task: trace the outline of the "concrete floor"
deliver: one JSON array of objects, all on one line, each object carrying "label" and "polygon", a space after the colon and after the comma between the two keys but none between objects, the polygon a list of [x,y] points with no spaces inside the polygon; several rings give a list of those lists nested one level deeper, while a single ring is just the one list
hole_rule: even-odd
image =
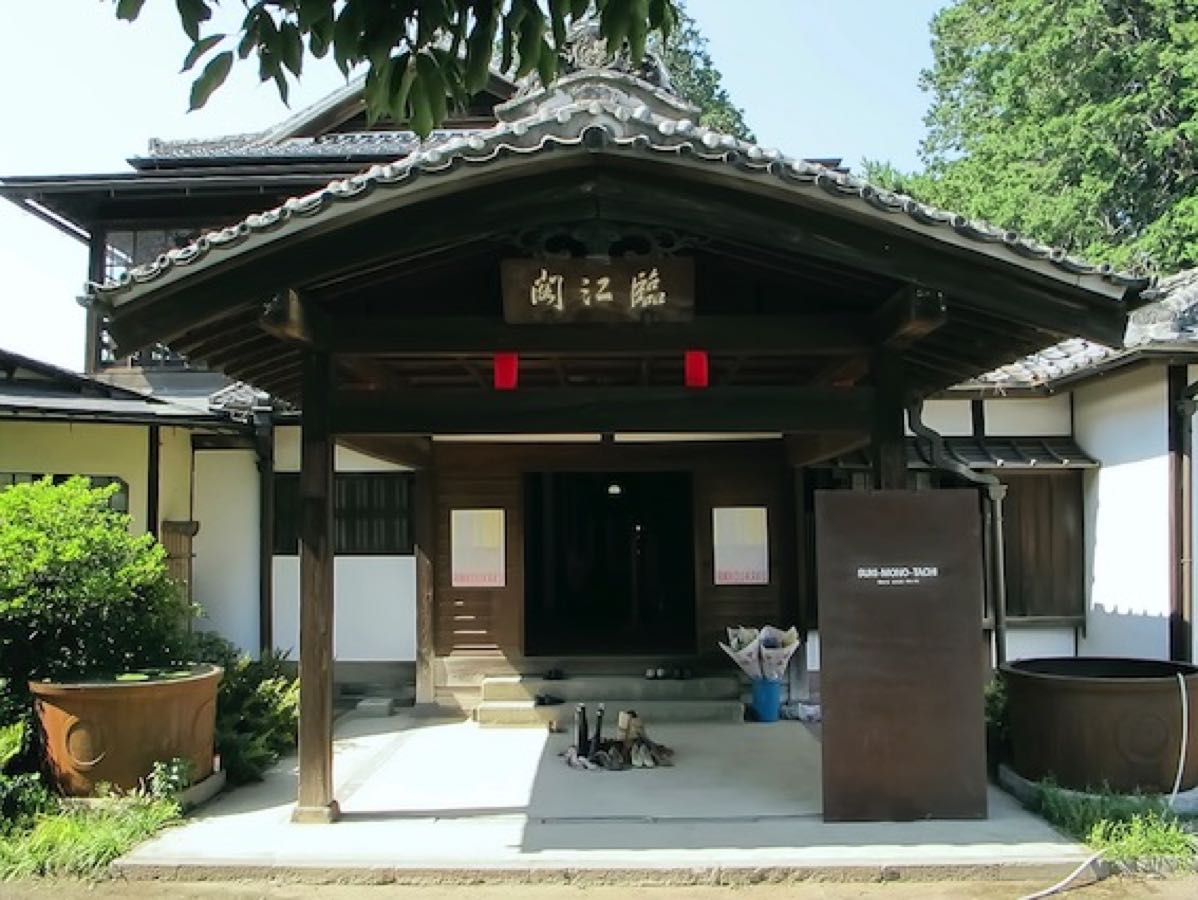
[{"label": "concrete floor", "polygon": [[593,870],[710,878],[714,870],[735,881],[735,872],[814,870],[837,877],[875,877],[882,872],[921,876],[968,871],[992,877],[1043,877],[1064,873],[1085,856],[1084,851],[997,790],[990,791],[990,817],[984,821],[857,824],[825,824],[821,818],[819,741],[801,723],[649,725],[650,737],[676,748],[676,767],[615,773],[571,771],[558,756],[568,739],[537,729],[484,729],[466,722],[434,722],[403,715],[387,719],[345,718],[338,722],[334,764],[344,821],[332,826],[291,825],[289,817],[295,794],[295,760],[284,760],[262,783],[231,792],[122,859],[117,866],[128,877],[244,876],[277,873],[335,879],[392,880],[450,871],[547,877],[566,871]]}]

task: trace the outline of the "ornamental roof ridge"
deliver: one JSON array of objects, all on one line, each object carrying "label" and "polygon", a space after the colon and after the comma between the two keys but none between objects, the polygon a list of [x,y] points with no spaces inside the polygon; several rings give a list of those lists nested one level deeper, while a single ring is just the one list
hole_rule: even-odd
[{"label": "ornamental roof ridge", "polygon": [[609,51],[606,39],[601,36],[599,20],[593,13],[572,27],[561,50],[558,77],[546,86],[535,70],[519,82],[513,98],[494,107],[498,120],[511,122],[529,116],[542,109],[554,109],[573,101],[604,99],[632,107],[645,106],[660,115],[698,120],[700,109],[679,95],[674,87],[665,63],[653,48],[647,48],[640,61],[634,61],[627,47],[623,46],[614,54]]},{"label": "ornamental roof ridge", "polygon": [[583,69],[528,95],[528,109],[513,101],[511,113],[524,109],[526,114],[478,131],[435,136],[392,163],[378,164],[229,226],[203,234],[190,245],[170,251],[103,284],[88,283],[84,302],[110,306],[127,302],[129,293],[167,276],[230,254],[252,236],[286,232],[329,210],[403,188],[418,176],[443,176],[505,158],[531,156],[556,147],[571,147],[593,152],[639,153],[687,159],[703,164],[729,167],[742,176],[772,180],[781,191],[806,193],[818,203],[854,202],[862,213],[941,240],[967,246],[1084,287],[1086,279],[1139,291],[1153,284],[1150,279],[1117,270],[1108,264],[1092,264],[1015,232],[919,202],[912,197],[880,188],[854,175],[752,143],[704,126],[695,118],[662,112],[666,94],[626,73]]}]

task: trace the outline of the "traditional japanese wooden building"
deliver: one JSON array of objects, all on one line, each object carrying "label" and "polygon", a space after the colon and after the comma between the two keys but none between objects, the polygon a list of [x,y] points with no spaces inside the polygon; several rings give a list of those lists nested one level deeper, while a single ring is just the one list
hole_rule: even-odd
[{"label": "traditional japanese wooden building", "polygon": [[[219,174],[205,171],[202,147],[148,164],[117,201],[84,183],[44,193],[60,219],[122,221],[112,202],[166,212],[184,196],[201,234],[107,280],[97,251],[90,300],[99,354],[170,353],[261,389],[302,411],[302,470],[298,485],[303,703],[300,818],[335,815],[331,770],[334,441],[415,470],[417,700],[474,703],[479,677],[587,666],[632,673],[661,662],[700,670],[729,625],[772,622],[812,625],[817,607],[813,513],[817,491],[849,484],[818,464],[857,453],[874,489],[914,487],[905,428],[924,398],[1062,339],[1080,336],[1115,346],[1149,283],[861,182],[828,161],[804,161],[711,131],[675,92],[661,66],[605,62],[601,46],[583,37],[557,82],[512,84],[498,78],[453,128],[422,144],[398,147],[389,132],[362,138],[360,97],[349,91],[288,124],[275,140],[241,148],[252,180],[237,180],[226,146]],[[16,178],[4,186],[29,200],[39,189]],[[285,166],[288,142],[308,155]]]}]

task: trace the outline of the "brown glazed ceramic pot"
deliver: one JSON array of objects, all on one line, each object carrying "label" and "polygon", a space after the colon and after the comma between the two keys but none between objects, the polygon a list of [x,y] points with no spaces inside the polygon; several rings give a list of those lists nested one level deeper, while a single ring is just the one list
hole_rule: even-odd
[{"label": "brown glazed ceramic pot", "polygon": [[212,774],[217,687],[224,670],[208,664],[193,667],[188,675],[140,681],[71,682],[30,682],[51,774],[61,793],[71,796],[89,796],[103,783],[126,790],[134,789],[151,771],[155,762],[184,757],[192,762],[192,783],[197,783]]}]

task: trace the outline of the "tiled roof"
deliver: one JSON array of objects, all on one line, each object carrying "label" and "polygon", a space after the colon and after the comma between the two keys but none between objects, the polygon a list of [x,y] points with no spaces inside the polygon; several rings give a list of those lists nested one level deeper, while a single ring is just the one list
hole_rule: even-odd
[{"label": "tiled roof", "polygon": [[961,386],[967,388],[991,388],[997,390],[1038,388],[1049,386],[1058,381],[1083,374],[1090,369],[1142,351],[1157,348],[1179,349],[1191,344],[1198,354],[1198,268],[1193,268],[1163,279],[1143,296],[1154,301],[1130,314],[1123,347],[1110,347],[1080,338],[1068,339],[980,376],[974,381]]},{"label": "tiled roof", "polygon": [[418,177],[446,176],[508,158],[530,156],[564,147],[689,159],[772,182],[779,192],[798,192],[817,204],[852,203],[860,214],[883,218],[895,225],[997,256],[1074,284],[1096,288],[1104,284],[1142,289],[1148,280],[1116,271],[1108,265],[1093,265],[1019,234],[918,202],[910,197],[878,188],[854,176],[720,133],[695,122],[694,109],[665,89],[630,72],[606,68],[582,68],[544,87],[537,84],[495,110],[501,121],[493,128],[426,142],[391,164],[378,165],[225,228],[204,234],[191,245],[171,251],[111,282],[88,286],[89,297],[103,305],[119,305],[144,285],[233,256],[251,237],[284,236],[343,206],[364,203],[404,189]]},{"label": "tiled roof", "polygon": [[[313,137],[293,137],[264,142],[261,134],[232,135],[212,139],[186,140],[151,140],[146,160],[166,161],[254,159],[330,158],[363,157],[371,158],[388,156],[396,158],[406,156],[421,146],[419,138],[411,131],[369,131],[365,132],[332,133]],[[437,131],[426,142],[431,146],[444,143],[453,138],[475,133],[471,131]]]},{"label": "tiled roof", "polygon": [[113,385],[8,351],[0,350],[0,417],[142,423],[219,425],[229,420],[218,411],[206,412],[187,405],[166,401],[144,393]]}]

